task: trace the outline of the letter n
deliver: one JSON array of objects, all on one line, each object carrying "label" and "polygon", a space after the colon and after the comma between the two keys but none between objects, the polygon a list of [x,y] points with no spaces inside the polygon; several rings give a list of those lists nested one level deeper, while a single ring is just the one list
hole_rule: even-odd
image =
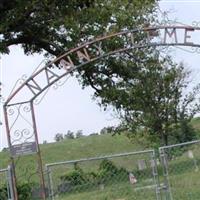
[{"label": "letter n", "polygon": [[75,66],[74,65],[74,64],[70,57],[70,56],[65,57],[67,58],[67,60],[65,59],[61,59],[59,65],[59,66],[63,67],[66,71],[68,71]]},{"label": "letter n", "polygon": [[83,48],[84,53],[80,51],[77,51],[77,55],[80,60],[83,61],[85,58],[86,61],[90,61],[91,60],[89,55],[88,54],[87,50],[86,49],[85,47],[84,50]]},{"label": "letter n", "polygon": [[[38,83],[33,79],[30,80],[30,81],[26,83],[27,86],[34,95],[36,95],[38,91],[42,91],[42,90]],[[32,81],[34,83],[29,83]]]}]

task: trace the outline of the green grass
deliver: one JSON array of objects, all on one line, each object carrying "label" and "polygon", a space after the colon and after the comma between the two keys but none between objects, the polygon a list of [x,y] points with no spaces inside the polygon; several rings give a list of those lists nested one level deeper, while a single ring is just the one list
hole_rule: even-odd
[{"label": "green grass", "polygon": [[[110,135],[103,135],[99,136],[95,135],[95,136],[84,137],[77,139],[70,140],[70,139],[55,143],[44,144],[40,145],[43,160],[43,164],[57,162],[67,160],[72,160],[90,157],[95,157],[119,153],[131,152],[141,150],[145,148],[136,142],[131,143],[127,137],[123,135],[117,135],[113,137]],[[148,189],[142,189],[138,190],[128,182],[124,183],[119,183],[108,186],[103,189],[97,188],[93,190],[76,193],[72,193],[64,196],[59,196],[58,200],[135,200],[133,199],[142,200],[155,200],[155,193],[154,188]],[[175,200],[200,200],[200,176],[199,172],[194,172],[194,170],[185,168],[181,170],[177,168],[184,165],[187,154],[182,154],[177,160],[173,160],[171,164],[172,170],[170,173],[170,181],[172,188],[172,192]],[[24,156],[17,161],[17,174],[18,180],[23,182],[32,173],[31,180],[38,180],[38,174],[33,174],[37,167],[37,157],[32,155],[33,156]],[[136,165],[135,159],[130,159],[122,158],[115,161],[115,164],[128,168]],[[10,161],[8,152],[0,152],[0,168],[6,168]],[[197,131],[200,138],[200,118],[194,118],[192,124]],[[81,166],[85,169],[96,170],[98,164],[91,163]],[[200,159],[199,152],[200,154],[200,148],[198,147],[193,150],[195,155]],[[64,173],[67,168],[58,168],[57,173]],[[160,180],[163,180],[162,175]],[[29,173],[26,172],[27,169]],[[200,165],[199,160],[198,163]]]},{"label": "green grass", "polygon": [[[134,151],[141,149],[140,145],[135,143],[135,144],[131,143],[127,137],[123,135],[117,135],[113,137],[110,135],[102,135],[100,136],[96,135],[94,136],[84,137],[76,139],[70,139],[59,142],[52,143],[46,144],[41,144],[40,146],[42,155],[43,163],[49,163],[61,161],[66,160],[71,160],[89,157],[93,157],[111,154],[127,152]],[[6,168],[9,163],[9,156],[8,152],[0,152],[0,168]],[[33,164],[33,156],[24,156],[19,163],[23,163],[24,168],[25,167],[30,164]]]},{"label": "green grass", "polygon": [[[71,160],[90,157],[96,157],[111,154],[127,152],[136,151],[142,148],[138,143],[132,144],[129,139],[124,135],[117,135],[113,137],[110,135],[102,135],[100,136],[96,135],[94,136],[84,137],[76,139],[71,139],[60,142],[45,144],[40,145],[42,156],[43,164],[55,162]],[[36,155],[30,155],[26,156],[16,159],[16,173],[18,178],[18,182],[28,181],[28,179],[33,180],[39,182],[39,178],[38,174],[34,174],[37,168],[37,159]],[[10,162],[9,160],[9,156],[8,152],[2,152],[0,155],[0,168],[6,168]]]},{"label": "green grass", "polygon": [[151,188],[151,189],[144,188],[140,188],[130,184],[130,183],[126,182],[128,183],[119,184],[121,183],[106,187],[103,189],[94,190],[94,191],[71,194],[66,196],[61,196],[60,195],[59,200],[142,200],[146,199],[151,200],[155,200],[155,190]]},{"label": "green grass", "polygon": [[[86,137],[70,140],[65,140],[61,142],[45,144],[41,144],[40,146],[42,154],[43,163],[48,163],[66,160],[71,160],[89,157],[93,157],[105,155],[110,154],[128,152],[132,151],[143,150],[144,148],[136,142],[132,144],[126,136],[122,135],[117,135],[113,137],[110,135],[103,135],[99,136],[95,135],[95,136]],[[0,168],[5,168],[10,163],[9,156],[9,152],[0,152]],[[25,156],[19,164],[22,162],[25,168],[28,165],[33,163],[33,156]],[[200,137],[200,117],[193,119],[192,124],[198,132]]]},{"label": "green grass", "polygon": [[[200,198],[200,149],[199,145],[195,145],[191,148],[193,152],[196,159],[199,170],[195,167],[193,159],[189,159],[186,152],[172,160],[169,161],[169,178],[171,189],[172,194],[174,200],[199,200]],[[56,199],[63,200],[80,200],[84,199],[91,200],[145,200],[143,199],[152,200],[156,200],[155,191],[155,187],[147,187],[153,185],[153,181],[147,183],[143,182],[148,179],[146,178],[134,185],[132,185],[128,182],[119,182],[115,184],[109,185],[102,189],[98,188],[94,188],[93,190],[89,191],[75,192],[60,196]],[[163,180],[161,166],[159,166],[159,170],[161,175],[161,183]],[[164,191],[163,194],[164,197]]]},{"label": "green grass", "polygon": [[192,122],[192,126],[194,127],[198,134],[198,135],[200,139],[200,117],[197,117],[193,119]]}]

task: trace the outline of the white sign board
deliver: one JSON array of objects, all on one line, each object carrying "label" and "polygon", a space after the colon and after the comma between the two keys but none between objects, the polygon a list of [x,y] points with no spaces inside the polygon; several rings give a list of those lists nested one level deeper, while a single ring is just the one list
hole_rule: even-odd
[{"label": "white sign board", "polygon": [[28,143],[24,143],[11,146],[10,151],[11,151],[11,155],[14,157],[20,156],[23,155],[27,155],[37,153],[37,147],[36,142],[26,142]]}]

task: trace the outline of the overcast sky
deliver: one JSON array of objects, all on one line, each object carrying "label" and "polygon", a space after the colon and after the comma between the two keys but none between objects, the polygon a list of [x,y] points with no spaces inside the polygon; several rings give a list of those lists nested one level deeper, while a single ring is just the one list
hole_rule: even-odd
[{"label": "overcast sky", "polygon": [[[85,134],[89,134],[93,132],[99,132],[102,127],[116,125],[118,121],[110,110],[105,112],[100,109],[96,102],[91,99],[93,92],[90,88],[82,90],[81,87],[74,78],[70,78],[65,84],[57,90],[51,89],[40,104],[36,108],[37,122],[40,144],[45,140],[52,143],[55,133],[66,133],[68,129],[73,131],[82,130]],[[2,93],[5,98],[8,96],[14,85],[17,80],[24,75],[29,76],[42,61],[44,59],[42,55],[25,56],[19,46],[13,46],[9,55],[5,55],[1,56],[1,81],[3,84],[2,88],[3,92]],[[160,6],[162,11],[167,10],[171,10],[169,15],[171,19],[176,19],[184,24],[192,25],[193,22],[198,22],[200,27],[200,1],[161,1]],[[194,53],[188,53],[181,50],[176,50],[173,55],[177,61],[183,60],[193,71],[193,81],[194,83],[199,79],[200,73],[200,67],[198,64],[200,60],[200,54]],[[2,119],[3,123],[1,127],[0,140],[0,149],[8,145],[7,144],[4,122]],[[1,109],[1,119],[3,115]]]}]

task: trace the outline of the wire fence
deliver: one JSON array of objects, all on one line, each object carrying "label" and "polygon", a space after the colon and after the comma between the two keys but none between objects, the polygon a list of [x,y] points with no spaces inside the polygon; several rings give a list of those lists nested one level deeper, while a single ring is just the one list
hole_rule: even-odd
[{"label": "wire fence", "polygon": [[163,168],[163,178],[164,186],[163,190],[165,199],[170,200],[200,200],[200,140],[196,141],[190,142],[163,147],[162,146],[159,150]]},{"label": "wire fence", "polygon": [[14,199],[13,196],[11,178],[11,170],[9,165],[7,169],[0,169],[0,199],[3,200],[10,200]]},{"label": "wire fence", "polygon": [[56,163],[46,165],[49,174],[50,192],[51,199],[76,200],[80,200],[84,199],[91,200],[100,200],[104,199],[113,200],[145,200],[143,199],[154,200],[158,198],[158,178],[157,176],[155,155],[154,151],[146,151],[127,153],[101,157]]},{"label": "wire fence", "polygon": [[[99,157],[68,161],[46,164],[45,177],[47,198],[51,200],[80,200],[84,199],[91,200],[168,200],[200,200],[200,140],[196,141],[162,147],[161,147],[157,153],[153,150],[133,152]],[[9,200],[13,199],[12,180],[12,175],[10,167],[0,170],[0,200]],[[28,191],[33,194],[31,195],[31,199],[40,199],[40,187]]]}]

